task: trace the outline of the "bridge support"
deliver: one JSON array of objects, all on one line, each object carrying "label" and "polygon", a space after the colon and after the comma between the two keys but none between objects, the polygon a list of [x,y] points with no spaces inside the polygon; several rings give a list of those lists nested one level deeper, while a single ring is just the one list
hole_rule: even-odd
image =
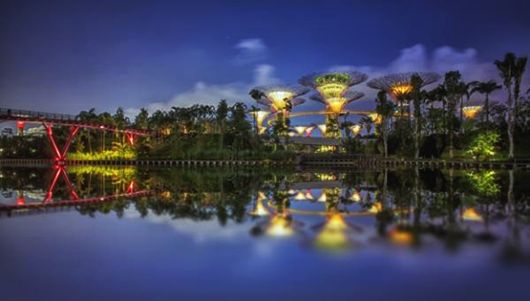
[{"label": "bridge support", "polygon": [[52,201],[53,197],[53,192],[60,176],[62,175],[62,177],[67,186],[70,193],[71,198],[74,200],[78,200],[79,198],[76,192],[75,191],[74,187],[69,178],[64,166],[60,165],[56,165],[55,167],[53,176],[44,199],[42,203],[48,203]]},{"label": "bridge support", "polygon": [[23,136],[24,134],[25,122],[20,120],[16,122],[16,126],[18,130],[18,134],[19,136]]},{"label": "bridge support", "polygon": [[43,123],[43,125],[46,130],[47,135],[50,145],[55,156],[54,160],[56,164],[64,164],[68,151],[72,141],[76,135],[79,129],[79,126],[70,126],[70,131],[65,144],[61,151],[56,142],[55,138],[53,134],[53,124],[47,123]]},{"label": "bridge support", "polygon": [[136,138],[136,135],[132,133],[128,132],[124,133],[126,134],[127,140],[131,146],[133,146],[135,142]]}]

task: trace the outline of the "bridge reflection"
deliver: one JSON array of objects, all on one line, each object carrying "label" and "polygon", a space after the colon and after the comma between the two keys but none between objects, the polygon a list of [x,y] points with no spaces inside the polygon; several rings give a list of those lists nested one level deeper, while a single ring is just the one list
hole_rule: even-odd
[{"label": "bridge reflection", "polygon": [[[43,196],[41,193],[17,188],[17,194],[15,203],[0,203],[0,212],[6,212],[10,213],[22,211],[21,212],[42,211],[47,208],[68,207],[72,207],[90,204],[96,204],[108,202],[124,198],[132,199],[138,197],[150,195],[153,191],[146,189],[140,189],[134,178],[116,180],[114,177],[113,182],[121,185],[116,185],[111,193],[106,193],[105,189],[99,194],[80,197],[71,179],[66,166],[60,165],[53,165],[51,179],[45,190],[44,188]],[[88,171],[81,167],[73,167],[74,174],[80,174],[88,172],[94,174],[99,172],[102,177],[108,176],[114,174],[111,170],[109,174],[109,169],[104,167],[92,168]],[[67,198],[61,198],[64,196],[55,196],[56,190],[67,190]],[[59,189],[58,188],[61,178],[63,186]]]},{"label": "bridge reflection", "polygon": [[[497,202],[499,194],[491,189],[483,190],[481,186],[462,185],[466,179],[476,179],[463,173],[458,180],[444,182],[442,178],[432,179],[425,177],[422,185],[411,176],[395,170],[390,177],[387,171],[355,174],[308,172],[293,174],[269,174],[254,170],[188,170],[167,169],[140,171],[133,167],[127,168],[84,166],[68,167],[55,166],[50,173],[49,181],[30,196],[25,189],[36,185],[13,183],[1,186],[10,188],[18,195],[9,198],[11,202],[0,205],[0,211],[12,216],[73,208],[83,215],[115,213],[119,216],[132,214],[156,222],[164,219],[173,224],[193,222],[193,227],[188,227],[189,235],[201,235],[199,223],[217,219],[219,227],[231,227],[227,221],[247,226],[250,235],[267,239],[292,240],[325,252],[344,252],[351,249],[361,249],[379,244],[401,248],[414,248],[440,241],[450,249],[465,243],[482,242],[493,243],[501,237],[509,237],[513,227],[517,227],[518,213]],[[43,177],[2,172],[2,181],[18,177],[29,177],[42,181]],[[435,189],[429,189],[429,181],[435,184]],[[459,185],[457,190],[446,185]],[[86,189],[96,183],[98,187]]]}]

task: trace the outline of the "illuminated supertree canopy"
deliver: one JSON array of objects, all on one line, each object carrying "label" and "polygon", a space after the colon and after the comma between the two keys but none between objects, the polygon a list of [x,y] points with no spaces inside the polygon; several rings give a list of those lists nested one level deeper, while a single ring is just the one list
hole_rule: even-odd
[{"label": "illuminated supertree canopy", "polygon": [[254,99],[259,103],[270,108],[271,112],[276,112],[283,111],[287,109],[290,102],[291,107],[304,103],[306,101],[302,98],[296,98],[308,92],[309,89],[299,86],[260,86],[252,89],[249,94]]},{"label": "illuminated supertree canopy", "polygon": [[340,113],[347,104],[356,100],[359,99],[364,96],[364,93],[355,91],[349,91],[349,90],[344,93],[342,97],[334,99],[334,101],[328,102],[322,98],[323,97],[319,94],[315,94],[310,97],[310,99],[320,102],[328,106],[328,110],[335,113]]},{"label": "illuminated supertree canopy", "polygon": [[434,82],[440,79],[440,77],[437,73],[427,72],[409,72],[407,73],[401,73],[391,74],[377,78],[371,79],[367,84],[367,86],[374,89],[387,91],[395,100],[400,97],[409,93],[412,91],[411,77],[416,74],[423,80],[422,86],[425,86]]},{"label": "illuminated supertree canopy", "polygon": [[302,85],[313,88],[319,92],[320,97],[314,100],[322,102],[327,105],[328,110],[335,113],[340,113],[346,104],[362,96],[357,97],[359,92],[352,92],[353,96],[348,90],[351,86],[361,83],[367,79],[367,75],[362,73],[353,71],[354,72],[329,72],[310,74],[300,78],[299,83]]}]

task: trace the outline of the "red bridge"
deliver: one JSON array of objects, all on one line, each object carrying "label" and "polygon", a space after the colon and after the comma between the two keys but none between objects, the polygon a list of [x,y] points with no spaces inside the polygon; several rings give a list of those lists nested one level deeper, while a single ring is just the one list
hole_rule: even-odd
[{"label": "red bridge", "polygon": [[[86,204],[101,203],[115,200],[121,198],[133,198],[150,195],[153,192],[149,190],[138,190],[135,180],[131,180],[124,191],[120,193],[95,197],[81,198],[77,193],[74,186],[70,180],[67,172],[65,166],[61,165],[55,165],[53,168],[53,175],[42,201],[28,203],[23,195],[17,197],[16,204],[0,204],[0,212],[9,212],[21,210],[25,211],[32,210],[40,210],[48,208],[64,207],[77,206]],[[69,199],[63,200],[54,200],[53,195],[57,185],[59,178],[62,178],[69,193]]]},{"label": "red bridge", "polygon": [[[19,110],[4,108],[0,108],[0,121],[16,121],[18,130],[23,130],[27,123],[38,124],[42,124],[45,129],[53,152],[55,156],[54,161],[59,164],[64,164],[70,146],[79,129],[93,129],[101,131],[107,131],[119,133],[123,133],[127,137],[127,141],[132,145],[138,136],[153,136],[155,132],[147,130],[142,130],[131,128],[120,128],[113,126],[82,121],[73,115],[38,112],[36,111]],[[53,131],[53,126],[64,126],[70,129],[65,145],[61,149],[57,144]]]}]

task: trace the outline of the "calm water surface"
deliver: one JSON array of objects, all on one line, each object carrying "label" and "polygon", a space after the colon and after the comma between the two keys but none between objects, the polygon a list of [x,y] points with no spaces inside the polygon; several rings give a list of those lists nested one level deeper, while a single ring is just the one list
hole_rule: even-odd
[{"label": "calm water surface", "polygon": [[0,300],[272,300],[379,300],[383,299],[468,300],[522,299],[530,293],[530,188],[527,173],[521,171],[455,170],[294,171],[190,169],[152,169],[81,167],[54,170],[4,167],[0,170]]}]

